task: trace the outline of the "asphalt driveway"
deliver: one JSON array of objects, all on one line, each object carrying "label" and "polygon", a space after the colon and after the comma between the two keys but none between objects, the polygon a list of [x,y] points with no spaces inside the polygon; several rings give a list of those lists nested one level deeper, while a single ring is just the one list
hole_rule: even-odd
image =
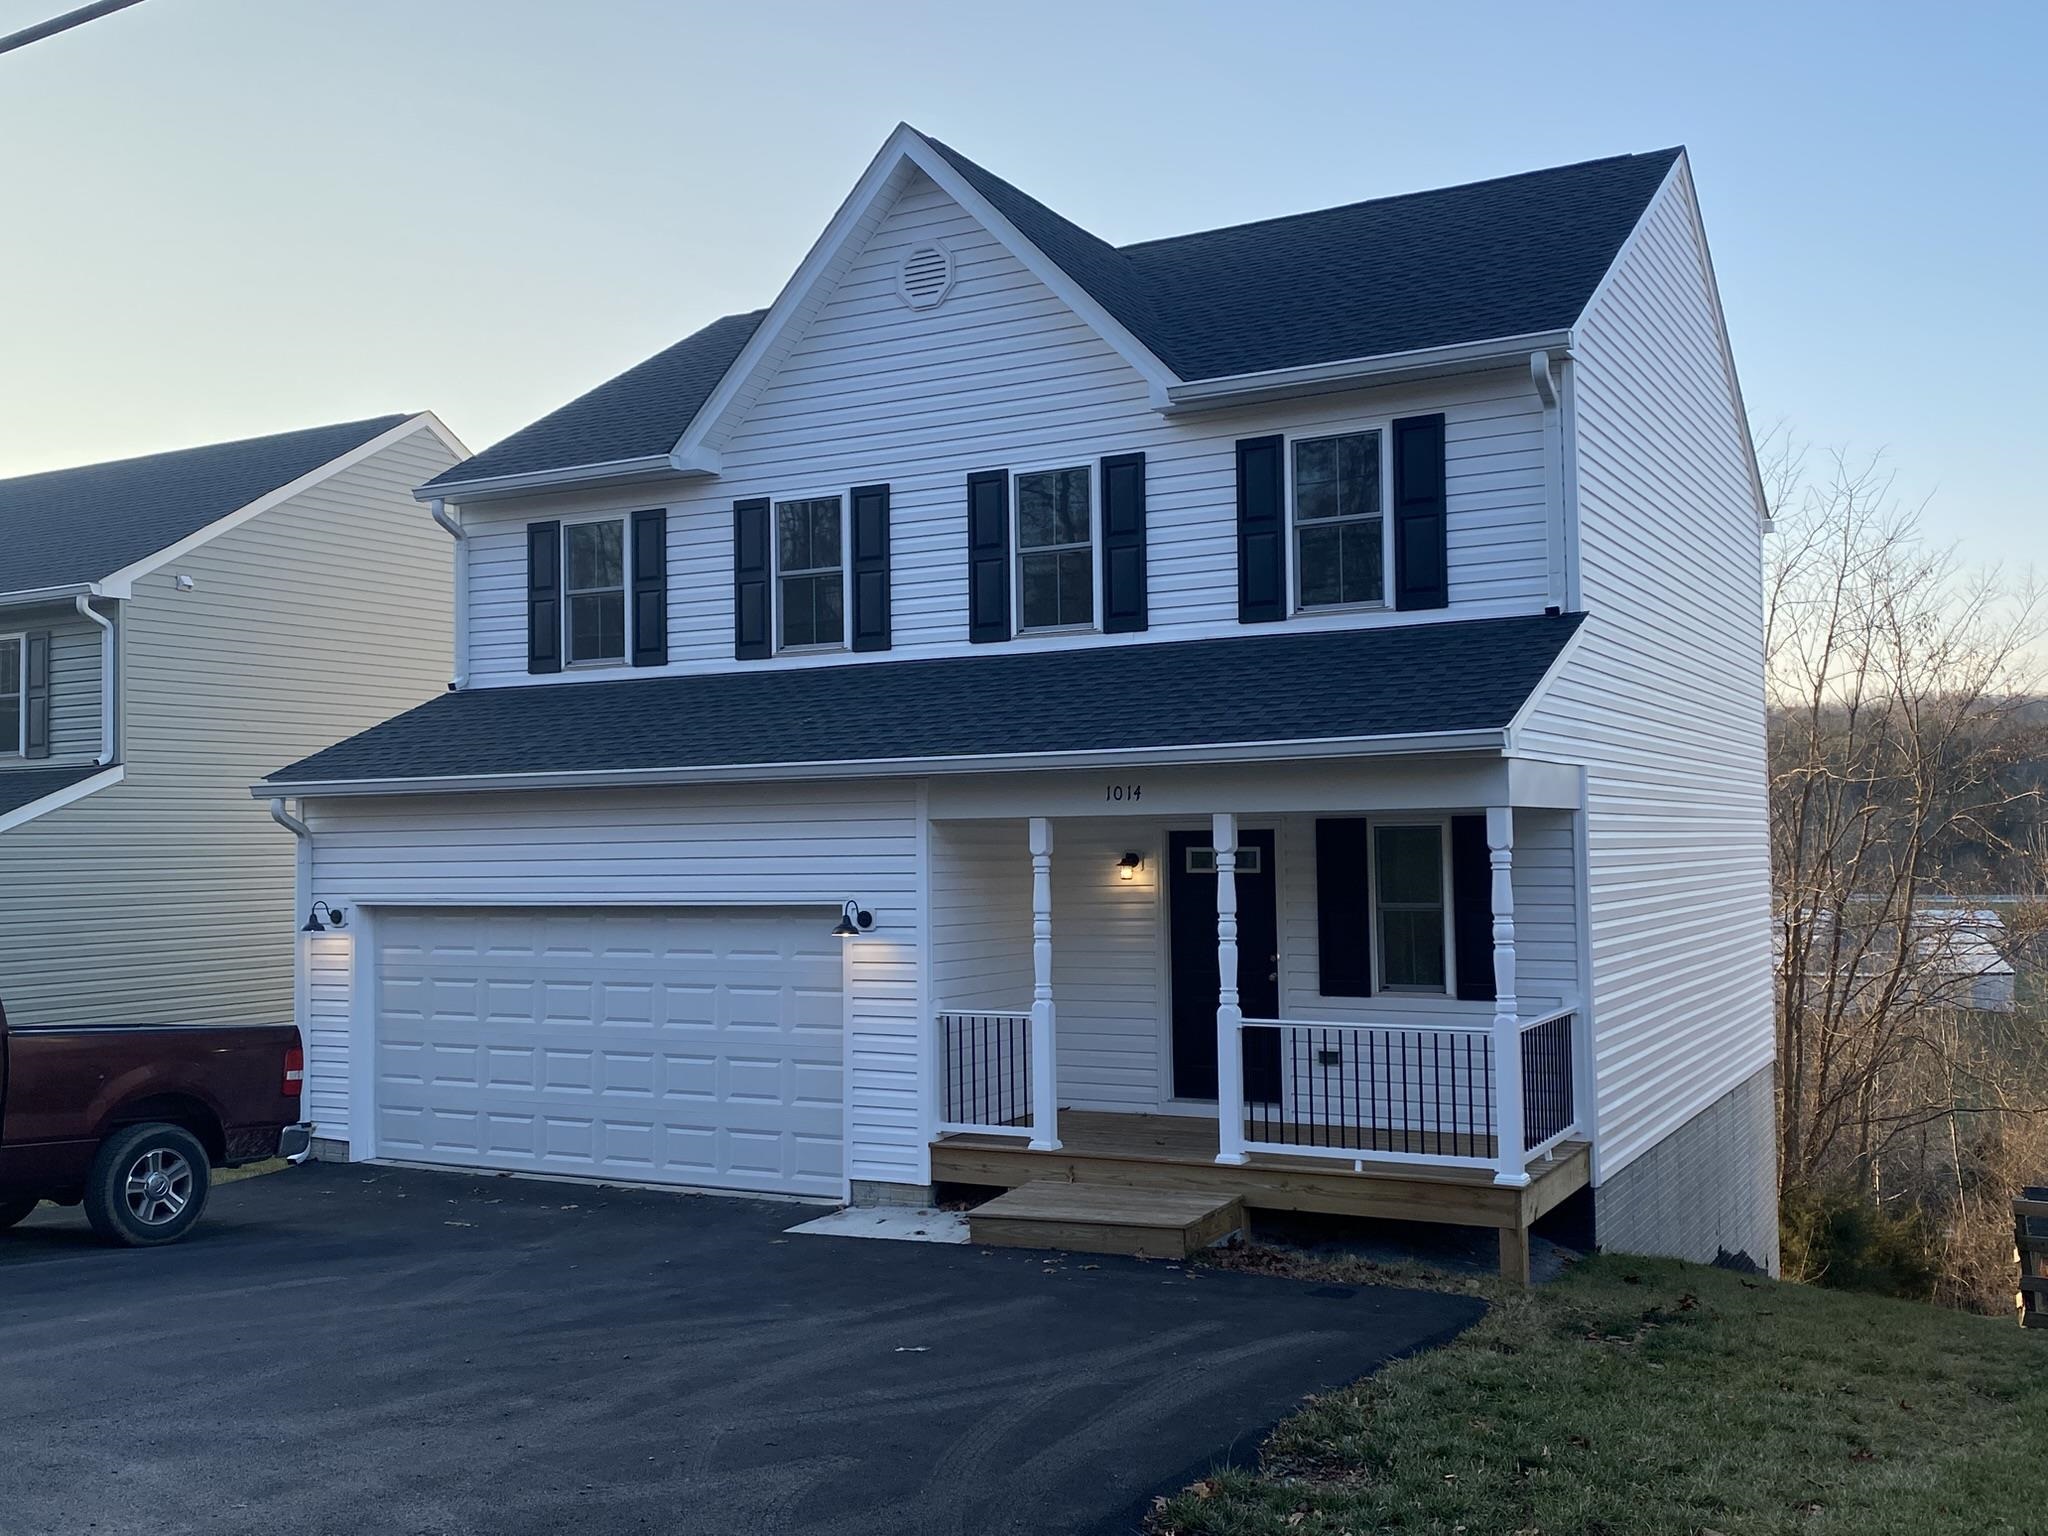
[{"label": "asphalt driveway", "polygon": [[99,1247],[76,1212],[46,1209],[0,1240],[0,1533],[404,1533],[409,1536],[543,1532],[878,1533],[894,1536],[1131,1531],[1150,1498],[1243,1457],[1299,1399],[1458,1332],[1481,1310],[1467,1298],[1395,1290],[1322,1287],[1155,1263],[784,1234],[814,1210],[782,1204],[338,1165],[311,1165],[219,1188],[205,1220],[185,1244],[151,1252]]}]

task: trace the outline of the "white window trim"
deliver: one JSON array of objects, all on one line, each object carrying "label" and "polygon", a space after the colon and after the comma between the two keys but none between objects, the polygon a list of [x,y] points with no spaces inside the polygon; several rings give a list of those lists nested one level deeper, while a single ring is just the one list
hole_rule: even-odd
[{"label": "white window trim", "polygon": [[[632,513],[628,511],[598,511],[561,517],[558,556],[561,585],[560,643],[563,669],[580,671],[624,669],[630,665],[632,649],[632,600],[633,584]],[[571,528],[607,522],[617,523],[621,527],[623,648],[620,657],[577,660],[572,657],[571,596],[568,541]]]},{"label": "white window trim", "polygon": [[[1367,836],[1371,938],[1372,985],[1375,995],[1456,999],[1455,905],[1452,881],[1451,821],[1449,816],[1399,814],[1367,818]],[[1439,988],[1387,984],[1384,975],[1386,950],[1380,898],[1380,861],[1378,851],[1378,831],[1384,827],[1433,827],[1439,832],[1440,874],[1444,947],[1444,984]]]},{"label": "white window trim", "polygon": [[[772,655],[807,656],[851,650],[852,613],[851,546],[851,487],[769,495],[769,557],[770,591],[769,614]],[[779,508],[787,503],[833,499],[839,505],[842,593],[842,629],[839,641],[790,646],[782,644],[783,625],[782,570],[780,558]]]},{"label": "white window trim", "polygon": [[[1011,629],[1013,638],[1097,634],[1102,633],[1102,547],[1100,513],[1099,458],[1069,459],[1027,466],[1009,471],[1007,516],[1010,551],[1009,570]],[[1022,567],[1025,551],[1021,543],[1021,520],[1017,481],[1023,476],[1082,469],[1088,475],[1091,622],[1084,624],[1026,627],[1022,615]]]},{"label": "white window trim", "polygon": [[0,757],[26,757],[26,735],[28,719],[27,703],[28,679],[27,632],[0,633],[0,648],[12,643],[20,649],[18,671],[19,683],[16,738],[12,746],[0,746]]},{"label": "white window trim", "polygon": [[[1284,489],[1290,617],[1387,611],[1393,608],[1392,591],[1394,580],[1394,521],[1391,510],[1392,474],[1391,450],[1393,417],[1356,420],[1288,431],[1283,434]],[[1382,523],[1382,596],[1376,601],[1305,606],[1301,599],[1300,521],[1296,516],[1295,444],[1370,432],[1378,433],[1379,455],[1380,516]]]}]

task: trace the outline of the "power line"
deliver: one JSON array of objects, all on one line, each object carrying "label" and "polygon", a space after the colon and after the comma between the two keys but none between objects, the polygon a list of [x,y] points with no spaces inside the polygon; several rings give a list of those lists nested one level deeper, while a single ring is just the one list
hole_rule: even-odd
[{"label": "power line", "polygon": [[90,4],[5,36],[0,36],[0,53],[11,51],[140,3],[142,0],[98,0]]}]

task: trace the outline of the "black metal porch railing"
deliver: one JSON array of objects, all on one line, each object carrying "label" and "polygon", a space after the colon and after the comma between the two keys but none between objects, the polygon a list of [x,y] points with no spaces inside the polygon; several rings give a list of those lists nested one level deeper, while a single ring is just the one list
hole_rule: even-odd
[{"label": "black metal porch railing", "polygon": [[1248,1142],[1281,1147],[1481,1163],[1494,1157],[1495,1092],[1492,1039],[1484,1029],[1429,1029],[1246,1021],[1244,1027],[1246,1069],[1245,1135]]},{"label": "black metal porch railing", "polygon": [[943,1012],[937,1015],[941,1045],[941,1120],[949,1126],[1003,1127],[1028,1125],[1031,1118],[1031,1020],[1028,1014],[985,1012]]},{"label": "black metal porch railing", "polygon": [[1574,1046],[1575,1014],[1562,1012],[1524,1028],[1521,1035],[1523,1091],[1524,1151],[1531,1151],[1550,1142],[1571,1128],[1575,1122]]}]

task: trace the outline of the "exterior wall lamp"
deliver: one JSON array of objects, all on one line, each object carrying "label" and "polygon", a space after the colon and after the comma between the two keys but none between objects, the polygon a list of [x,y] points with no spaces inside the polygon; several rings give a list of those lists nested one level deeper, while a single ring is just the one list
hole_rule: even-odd
[{"label": "exterior wall lamp", "polygon": [[[316,900],[309,911],[306,922],[299,931],[303,933],[312,934],[345,928],[345,908],[331,905],[324,900]],[[323,923],[321,915],[324,911],[328,919]]]},{"label": "exterior wall lamp", "polygon": [[1125,852],[1118,861],[1118,876],[1121,881],[1128,882],[1134,880],[1137,873],[1144,865],[1143,855],[1138,852]]},{"label": "exterior wall lamp", "polygon": [[857,900],[850,898],[843,903],[841,919],[830,932],[832,936],[844,939],[860,937],[874,926],[874,918],[872,913],[861,908]]}]

